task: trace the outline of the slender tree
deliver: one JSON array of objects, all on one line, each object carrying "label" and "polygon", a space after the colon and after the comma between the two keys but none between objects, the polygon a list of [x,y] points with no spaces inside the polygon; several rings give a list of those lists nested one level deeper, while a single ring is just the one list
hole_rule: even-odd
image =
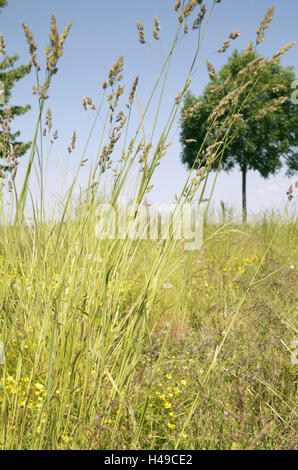
[{"label": "slender tree", "polygon": [[[11,121],[16,117],[24,114],[30,109],[30,105],[24,106],[9,106],[9,102],[11,98],[12,91],[17,82],[30,73],[32,63],[15,67],[15,64],[20,57],[16,54],[10,57],[7,56],[4,36],[0,32],[0,160],[0,170],[3,177],[6,172],[13,172],[13,176],[15,176],[19,158],[25,154],[32,143],[24,143],[19,140],[20,135],[20,131],[11,132]],[[0,12],[7,4],[7,0],[0,0]]]},{"label": "slender tree", "polygon": [[[243,221],[247,221],[247,175],[250,170],[258,171],[264,178],[277,173],[284,164],[287,170],[286,174],[290,175],[298,170],[297,148],[298,144],[298,109],[291,101],[292,90],[291,85],[296,78],[292,67],[283,67],[279,64],[280,56],[295,43],[291,43],[280,50],[265,67],[255,68],[255,64],[262,63],[263,59],[250,45],[242,54],[236,49],[221,70],[216,74],[211,64],[207,63],[211,80],[205,89],[202,96],[197,98],[189,92],[185,97],[182,115],[181,141],[182,145],[182,162],[190,168],[200,166],[206,148],[214,143],[218,137],[216,131],[209,132],[208,138],[205,137],[210,127],[210,116],[223,100],[228,95],[239,87],[239,80],[247,83],[251,82],[251,89],[241,106],[232,128],[232,138],[223,152],[220,166],[221,170],[228,171],[236,166],[240,169],[242,176],[242,205]],[[218,118],[218,123],[224,123],[227,115],[234,112],[233,107],[228,107]],[[211,169],[217,169],[219,165],[215,162]],[[189,117],[188,109],[196,110]]]}]

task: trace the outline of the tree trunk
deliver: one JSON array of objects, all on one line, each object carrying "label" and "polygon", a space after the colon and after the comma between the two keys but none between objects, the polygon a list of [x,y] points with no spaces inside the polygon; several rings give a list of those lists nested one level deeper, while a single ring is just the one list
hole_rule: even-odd
[{"label": "tree trunk", "polygon": [[242,222],[244,225],[247,221],[247,208],[246,189],[246,183],[247,169],[245,165],[241,170],[242,172]]}]

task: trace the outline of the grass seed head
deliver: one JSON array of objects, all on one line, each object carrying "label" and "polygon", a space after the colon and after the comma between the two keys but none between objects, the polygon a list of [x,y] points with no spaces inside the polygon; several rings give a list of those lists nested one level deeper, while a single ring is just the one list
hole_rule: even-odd
[{"label": "grass seed head", "polygon": [[291,42],[283,46],[278,52],[273,55],[273,58],[275,58],[279,57],[289,50],[290,49],[296,44],[296,41],[292,41],[294,42]]},{"label": "grass seed head", "polygon": [[132,105],[134,98],[137,85],[139,80],[139,76],[137,76],[134,81],[130,91],[129,100],[129,104]]},{"label": "grass seed head", "polygon": [[157,40],[161,39],[160,38],[158,34],[157,30],[154,29],[152,32],[153,33],[153,37]]},{"label": "grass seed head", "polygon": [[224,42],[223,46],[219,51],[218,49],[218,53],[223,53],[229,48],[231,44],[229,40],[228,40]]},{"label": "grass seed head", "polygon": [[37,45],[34,40],[33,35],[30,30],[28,26],[24,23],[22,23],[22,24],[27,42],[29,45],[29,52],[32,59],[32,61],[37,71],[38,71],[42,70],[37,61],[36,56]]},{"label": "grass seed head", "polygon": [[234,40],[240,36],[241,32],[241,30],[236,30],[238,31],[231,32],[229,38],[233,40]]},{"label": "grass seed head", "polygon": [[264,32],[269,26],[273,18],[275,10],[275,7],[273,6],[269,8],[269,9],[261,21],[256,31],[257,35],[256,45],[257,45],[261,44],[264,40]]},{"label": "grass seed head", "polygon": [[210,80],[214,81],[213,80],[217,77],[216,76],[215,70],[212,64],[207,60],[206,62],[209,74]]},{"label": "grass seed head", "polygon": [[159,21],[157,16],[155,16],[154,19],[154,23],[156,31],[160,32],[158,31],[160,31],[160,26]]},{"label": "grass seed head", "polygon": [[174,10],[177,11],[178,11],[181,5],[181,0],[176,0],[175,4],[174,5]]},{"label": "grass seed head", "polygon": [[6,46],[4,36],[1,32],[0,34],[0,53],[1,51],[2,55],[5,55],[6,53]]},{"label": "grass seed head", "polygon": [[136,21],[137,29],[139,31],[143,31],[144,29],[142,24],[138,21]]}]

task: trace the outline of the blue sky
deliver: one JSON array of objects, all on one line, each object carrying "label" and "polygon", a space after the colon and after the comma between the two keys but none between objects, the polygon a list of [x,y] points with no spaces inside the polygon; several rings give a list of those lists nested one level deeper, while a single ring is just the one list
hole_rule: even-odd
[{"label": "blue sky", "polygon": [[[43,64],[43,51],[48,41],[51,14],[55,13],[59,30],[62,31],[70,20],[73,24],[59,67],[59,73],[54,77],[47,106],[52,108],[54,129],[59,129],[59,138],[55,143],[49,160],[47,194],[48,199],[57,197],[61,190],[62,174],[68,163],[70,170],[76,168],[86,141],[92,117],[92,112],[85,113],[82,106],[82,96],[91,96],[95,104],[101,100],[101,84],[106,77],[110,67],[120,55],[124,55],[124,79],[127,94],[136,75],[140,76],[138,91],[140,102],[144,108],[163,58],[168,50],[176,28],[176,14],[173,10],[174,0],[84,0],[53,0],[46,2],[39,0],[8,0],[8,7],[4,9],[0,17],[0,30],[5,36],[8,54],[18,53],[20,57],[19,64],[28,62],[29,56],[21,24],[25,22],[30,28],[39,47],[39,61]],[[195,94],[200,94],[208,82],[208,75],[205,64],[207,58],[218,70],[225,62],[228,56],[216,53],[231,32],[238,29],[242,31],[241,35],[232,46],[244,50],[249,40],[255,40],[255,31],[261,19],[272,4],[272,0],[223,0],[216,8],[209,24],[200,54],[199,67],[192,79],[190,90]],[[177,121],[171,134],[172,145],[154,177],[154,187],[149,199],[155,203],[171,203],[175,194],[181,189],[188,172],[180,163],[179,125]],[[266,31],[265,40],[258,51],[263,55],[269,57],[286,43],[297,40],[298,4],[295,0],[279,0],[275,2],[276,12],[270,28]],[[284,170],[276,176],[265,180],[252,171],[248,176],[248,208],[250,213],[268,209],[283,207],[286,201],[285,191],[294,179],[284,178]],[[186,36],[177,49],[170,71],[164,101],[161,108],[159,125],[166,121],[170,104],[183,86],[195,49],[195,37],[191,33]],[[15,121],[15,126],[21,130],[23,141],[32,139],[36,116],[36,100],[30,92],[35,82],[34,71],[15,86],[12,104],[32,104],[32,111]],[[235,170],[229,174],[221,173],[219,177],[214,195],[214,203],[217,207],[221,200],[239,210],[241,205],[241,180],[239,171]],[[282,59],[282,65],[293,65],[297,76],[298,58],[297,44]],[[142,23],[151,46],[142,46],[137,40],[136,19]],[[100,121],[85,157],[92,159],[97,148],[101,127]],[[156,41],[152,38],[153,16],[158,15],[161,27],[161,41]],[[67,149],[74,129],[77,134],[77,148],[69,159]],[[149,113],[145,122],[145,127],[149,135],[152,126],[153,113]],[[23,157],[17,181],[22,181],[27,159]],[[139,118],[136,102],[131,125],[133,130]],[[82,187],[86,186],[87,170],[83,169],[79,180]]]}]

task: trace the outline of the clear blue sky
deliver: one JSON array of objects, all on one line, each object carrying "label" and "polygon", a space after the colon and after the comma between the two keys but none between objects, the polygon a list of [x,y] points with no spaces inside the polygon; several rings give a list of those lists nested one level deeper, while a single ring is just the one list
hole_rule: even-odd
[{"label": "clear blue sky", "polygon": [[[29,56],[21,24],[25,22],[30,28],[39,47],[39,61],[43,64],[43,51],[48,41],[51,14],[55,13],[59,30],[62,31],[69,21],[73,22],[70,35],[65,45],[64,55],[59,63],[59,73],[54,77],[47,106],[52,108],[54,128],[59,130],[59,138],[54,147],[49,161],[48,182],[48,198],[60,193],[61,165],[65,167],[68,157],[67,149],[74,129],[77,133],[77,148],[70,161],[70,168],[75,168],[78,162],[87,137],[92,115],[85,112],[81,104],[83,95],[91,96],[96,104],[101,99],[101,84],[113,62],[121,55],[125,57],[124,79],[127,94],[135,76],[140,75],[138,93],[140,101],[144,107],[163,58],[173,37],[176,25],[176,14],[173,10],[174,0],[72,0],[52,0],[48,2],[37,0],[8,0],[8,7],[4,9],[0,17],[0,30],[5,36],[8,54],[18,53],[20,57],[19,64],[28,62]],[[298,2],[294,0],[237,0],[223,0],[216,8],[209,25],[200,55],[199,68],[193,77],[190,90],[199,95],[208,82],[208,75],[205,64],[206,59],[212,62],[216,69],[220,68],[228,57],[216,53],[231,32],[238,29],[243,30],[241,35],[232,46],[244,50],[249,40],[255,40],[255,31],[261,19],[272,4],[276,5],[276,12],[270,29],[266,31],[265,41],[259,50],[262,55],[270,57],[285,44],[298,39]],[[179,126],[177,122],[171,135],[173,144],[154,177],[155,188],[150,195],[151,202],[170,203],[184,182],[187,172],[180,162]],[[285,178],[283,170],[278,176],[264,180],[252,171],[248,177],[248,208],[251,213],[283,206],[286,200],[285,192],[293,179]],[[191,62],[195,47],[193,34],[188,34],[179,46],[172,64],[164,102],[161,110],[160,123],[166,120],[169,107],[177,93],[183,86],[188,68]],[[36,102],[30,91],[36,77],[33,72],[15,87],[12,104],[32,104],[32,111],[15,121],[16,128],[21,129],[23,141],[32,139],[36,113]],[[241,179],[238,170],[228,173],[221,173],[216,188],[214,201],[217,206],[221,199],[239,210],[241,203]],[[136,32],[136,19],[144,24],[145,32],[150,39],[151,49],[138,43]],[[282,58],[282,65],[293,65],[297,76],[298,54],[298,44]],[[154,40],[151,35],[154,14],[159,17],[162,42]],[[92,159],[100,131],[100,123],[85,157]],[[145,126],[149,133],[152,126],[152,115],[148,115]],[[80,179],[83,188],[86,183],[87,171],[83,169]],[[24,157],[20,166],[19,180],[22,176],[26,165]],[[136,107],[132,124],[137,121],[138,116]]]}]

